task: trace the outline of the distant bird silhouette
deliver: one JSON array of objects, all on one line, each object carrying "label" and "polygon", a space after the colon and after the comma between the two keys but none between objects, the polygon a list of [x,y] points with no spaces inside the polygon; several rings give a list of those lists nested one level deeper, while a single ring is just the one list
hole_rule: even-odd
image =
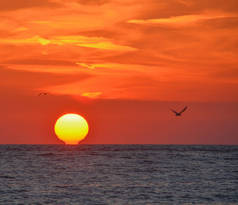
[{"label": "distant bird silhouette", "polygon": [[187,108],[187,106],[185,106],[184,109],[179,112],[176,111],[172,109],[170,110],[175,113],[176,116],[181,116],[181,115]]},{"label": "distant bird silhouette", "polygon": [[43,92],[41,93],[39,93],[38,96],[47,95],[49,93]]}]

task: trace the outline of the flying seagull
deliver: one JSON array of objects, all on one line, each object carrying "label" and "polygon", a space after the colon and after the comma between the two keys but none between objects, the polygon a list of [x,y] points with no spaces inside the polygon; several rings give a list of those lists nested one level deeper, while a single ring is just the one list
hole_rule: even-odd
[{"label": "flying seagull", "polygon": [[38,96],[47,95],[49,93],[47,93],[41,92],[43,93],[39,93]]},{"label": "flying seagull", "polygon": [[187,108],[187,106],[185,106],[184,109],[179,112],[176,111],[172,109],[170,110],[175,113],[176,116],[181,116],[181,115]]}]

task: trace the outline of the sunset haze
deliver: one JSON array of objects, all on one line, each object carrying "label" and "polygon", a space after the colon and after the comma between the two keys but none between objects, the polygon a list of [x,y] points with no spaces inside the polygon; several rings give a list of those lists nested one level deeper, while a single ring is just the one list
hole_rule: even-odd
[{"label": "sunset haze", "polygon": [[[54,134],[54,122],[61,116],[68,113],[77,113],[85,117],[90,127],[89,135],[81,142],[87,144],[238,144],[238,0],[165,0],[52,0],[10,0],[0,2],[0,108],[1,112],[0,125],[0,144],[63,144]],[[186,105],[188,108],[181,117],[174,116],[170,109],[182,110]],[[48,94],[38,96],[43,92]]]}]

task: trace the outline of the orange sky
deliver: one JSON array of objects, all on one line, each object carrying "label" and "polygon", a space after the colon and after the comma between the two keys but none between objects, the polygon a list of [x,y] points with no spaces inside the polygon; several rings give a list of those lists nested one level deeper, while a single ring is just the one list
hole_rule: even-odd
[{"label": "orange sky", "polygon": [[[84,143],[169,143],[184,144],[191,143],[238,144],[238,114],[238,0],[165,0],[42,0],[9,0],[0,2],[0,101],[2,117],[0,121],[0,143],[59,143],[52,130],[53,125],[57,117],[63,113],[72,112],[77,112],[84,115],[91,123],[91,131]],[[180,109],[185,103],[191,109],[180,119],[174,119],[169,110],[170,106]],[[37,97],[38,92],[49,92],[48,96]]]}]

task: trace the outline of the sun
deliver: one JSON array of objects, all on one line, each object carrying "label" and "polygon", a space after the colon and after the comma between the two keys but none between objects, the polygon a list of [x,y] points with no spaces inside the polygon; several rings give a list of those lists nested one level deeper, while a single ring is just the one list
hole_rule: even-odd
[{"label": "sun", "polygon": [[65,144],[77,144],[81,141],[87,136],[89,129],[87,121],[81,116],[77,114],[70,113],[62,116],[57,119],[54,129],[55,129],[55,132],[59,139],[65,142]]}]

